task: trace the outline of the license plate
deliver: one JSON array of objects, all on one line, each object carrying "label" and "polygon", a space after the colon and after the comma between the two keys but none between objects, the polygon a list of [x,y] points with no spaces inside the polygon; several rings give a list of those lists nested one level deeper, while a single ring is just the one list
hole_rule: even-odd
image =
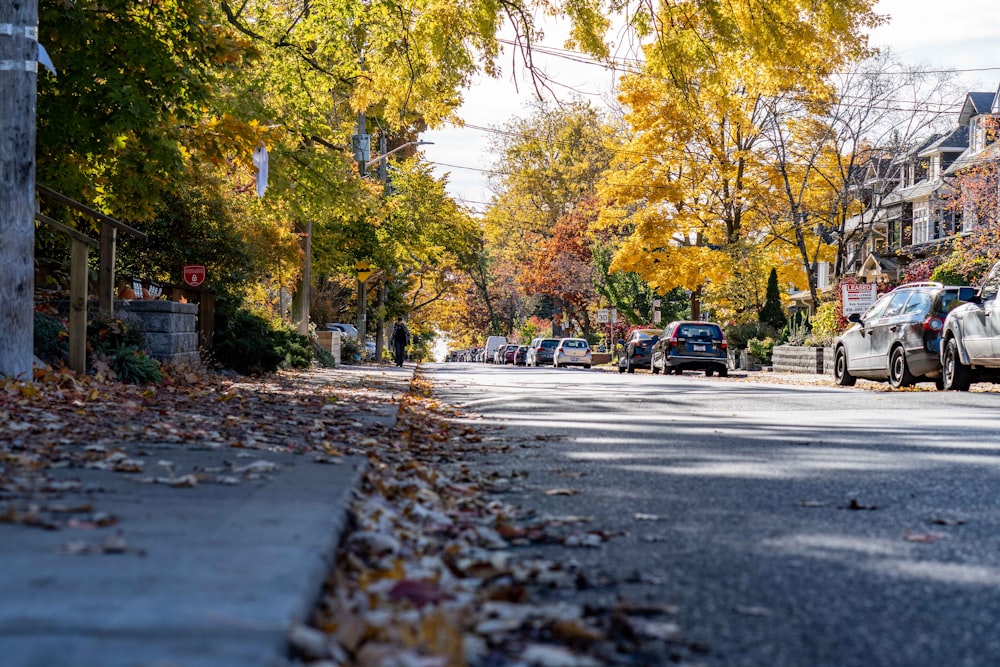
[{"label": "license plate", "polygon": [[692,347],[694,351],[698,351],[702,352],[706,351],[706,346],[704,345],[700,345],[696,344],[692,346]]}]

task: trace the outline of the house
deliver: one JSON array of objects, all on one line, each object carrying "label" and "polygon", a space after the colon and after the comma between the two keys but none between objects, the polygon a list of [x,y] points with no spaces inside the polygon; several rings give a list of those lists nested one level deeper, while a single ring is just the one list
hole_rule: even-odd
[{"label": "house", "polygon": [[957,127],[948,132],[932,136],[894,160],[894,169],[885,177],[888,182],[895,181],[894,187],[883,197],[874,199],[866,210],[849,221],[847,228],[869,229],[867,234],[844,237],[845,246],[842,251],[846,259],[841,274],[854,275],[868,282],[898,280],[904,275],[907,265],[912,261],[934,256],[948,250],[955,235],[964,231],[962,214],[949,204],[956,193],[949,177],[976,161],[979,154],[985,149],[989,136],[983,119],[1000,113],[1000,90],[996,93],[969,92],[964,100]]}]

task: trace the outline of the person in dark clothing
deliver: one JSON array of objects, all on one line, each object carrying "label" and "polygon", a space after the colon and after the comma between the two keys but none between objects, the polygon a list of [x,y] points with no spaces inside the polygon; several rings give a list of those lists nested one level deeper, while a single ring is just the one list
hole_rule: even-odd
[{"label": "person in dark clothing", "polygon": [[406,353],[406,348],[410,342],[410,333],[400,317],[394,325],[390,338],[393,347],[396,366],[401,367],[404,361]]}]

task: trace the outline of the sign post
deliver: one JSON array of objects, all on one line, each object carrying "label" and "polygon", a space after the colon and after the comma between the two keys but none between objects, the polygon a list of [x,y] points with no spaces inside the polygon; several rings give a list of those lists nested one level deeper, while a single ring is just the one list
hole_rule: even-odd
[{"label": "sign post", "polygon": [[848,317],[853,314],[861,314],[868,310],[877,300],[877,286],[873,283],[847,283],[842,286],[843,317]]},{"label": "sign post", "polygon": [[202,285],[206,278],[206,267],[203,265],[185,265],[182,272],[184,283],[192,287],[198,287]]}]

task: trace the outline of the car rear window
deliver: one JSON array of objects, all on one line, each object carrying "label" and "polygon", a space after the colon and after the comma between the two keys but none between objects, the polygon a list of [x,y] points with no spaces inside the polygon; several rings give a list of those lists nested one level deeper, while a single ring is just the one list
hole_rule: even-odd
[{"label": "car rear window", "polygon": [[588,346],[587,342],[582,340],[567,340],[563,341],[563,348],[569,348],[578,349],[587,348]]},{"label": "car rear window", "polygon": [[715,325],[690,325],[686,324],[680,326],[678,330],[677,336],[681,338],[689,339],[712,340],[721,339],[722,335],[721,329]]},{"label": "car rear window", "polygon": [[558,340],[553,339],[549,340],[545,340],[541,341],[541,346],[544,348],[555,348],[558,344]]}]

